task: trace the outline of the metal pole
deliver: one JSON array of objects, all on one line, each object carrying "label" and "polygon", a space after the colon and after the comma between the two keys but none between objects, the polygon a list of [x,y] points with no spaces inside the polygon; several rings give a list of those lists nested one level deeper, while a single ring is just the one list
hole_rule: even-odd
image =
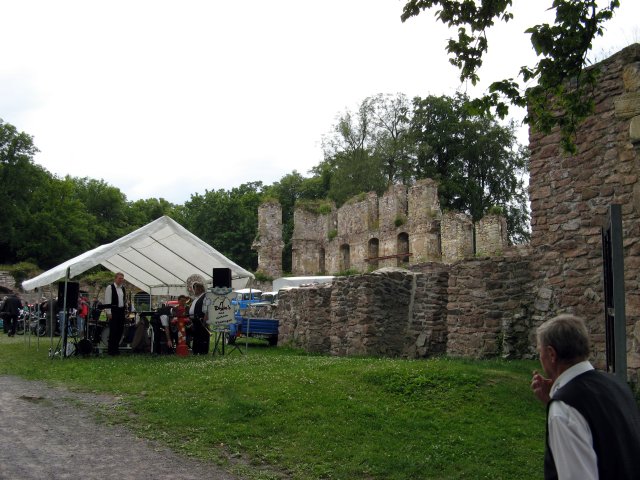
[{"label": "metal pole", "polygon": [[617,204],[611,204],[609,209],[611,232],[611,257],[613,284],[614,326],[615,358],[615,367],[614,374],[621,380],[626,382],[627,378],[626,322],[625,301],[624,266],[624,254],[623,245],[621,205]]}]

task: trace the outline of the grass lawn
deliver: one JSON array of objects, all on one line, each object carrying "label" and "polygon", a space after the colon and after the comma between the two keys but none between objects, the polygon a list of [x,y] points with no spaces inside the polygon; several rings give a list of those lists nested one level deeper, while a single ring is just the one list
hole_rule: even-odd
[{"label": "grass lawn", "polygon": [[529,479],[542,477],[545,412],[529,390],[530,372],[539,365],[531,361],[469,361],[442,358],[416,361],[368,358],[341,358],[312,355],[281,347],[250,346],[247,355],[232,354],[224,357],[171,357],[133,356],[48,359],[49,338],[42,339],[38,350],[33,336],[29,346],[24,338],[0,335],[0,374],[11,374],[65,385],[73,389],[118,395],[122,400],[117,408],[101,415],[103,421],[124,423],[142,436],[158,440],[185,454],[213,461],[246,478],[257,479]]}]

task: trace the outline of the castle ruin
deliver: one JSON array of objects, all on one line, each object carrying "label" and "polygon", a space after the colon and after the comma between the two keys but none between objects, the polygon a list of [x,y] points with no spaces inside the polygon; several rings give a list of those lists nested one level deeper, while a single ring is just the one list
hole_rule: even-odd
[{"label": "castle ruin", "polygon": [[[600,69],[599,84],[594,90],[595,112],[578,127],[575,156],[563,152],[557,130],[548,135],[531,132],[529,138],[530,159],[531,241],[527,246],[505,247],[503,220],[497,219],[475,225],[475,257],[472,239],[473,227],[464,215],[440,212],[434,183],[427,180],[405,190],[395,185],[378,200],[373,194],[326,215],[297,211],[294,239],[294,271],[303,275],[352,269],[370,273],[337,279],[332,286],[302,288],[284,292],[272,315],[280,320],[280,343],[289,343],[313,351],[334,354],[390,355],[420,357],[442,353],[473,358],[488,357],[524,358],[535,356],[535,329],[544,321],[560,313],[573,313],[586,319],[592,342],[591,360],[601,369],[605,363],[605,342],[602,245],[601,234],[610,204],[621,204],[622,216],[628,374],[637,382],[640,363],[640,44],[631,45],[597,65]],[[380,268],[400,265],[408,269]]]},{"label": "castle ruin", "polygon": [[[487,256],[502,251],[507,247],[506,221],[499,215],[489,215],[475,225],[476,234],[474,247],[474,225],[469,216],[458,212],[442,212],[439,203],[436,181],[424,179],[411,186],[393,185],[380,198],[373,192],[354,198],[338,209],[334,205],[328,213],[315,212],[300,206],[294,211],[294,230],[292,238],[292,274],[297,275],[325,275],[354,270],[363,273],[385,267],[405,267],[426,262],[442,262],[448,264],[473,255],[475,251]],[[260,206],[258,236],[253,245],[259,255],[259,270],[272,277],[281,276],[282,234],[281,208],[277,202],[271,201]]]}]

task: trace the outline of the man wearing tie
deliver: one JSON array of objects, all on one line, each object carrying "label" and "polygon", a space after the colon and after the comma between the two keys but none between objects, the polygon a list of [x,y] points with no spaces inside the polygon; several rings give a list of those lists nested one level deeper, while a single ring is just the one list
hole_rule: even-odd
[{"label": "man wearing tie", "polygon": [[124,280],[124,274],[120,272],[115,274],[114,283],[108,286],[105,291],[105,306],[110,306],[105,311],[108,319],[109,333],[107,351],[108,355],[119,355],[119,345],[124,330],[125,314],[125,291],[123,286]]}]

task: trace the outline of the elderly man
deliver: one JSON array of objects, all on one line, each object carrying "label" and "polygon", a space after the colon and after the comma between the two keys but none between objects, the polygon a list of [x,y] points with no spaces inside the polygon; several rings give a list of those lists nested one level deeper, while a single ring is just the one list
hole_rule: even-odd
[{"label": "elderly man", "polygon": [[595,370],[588,360],[589,352],[589,336],[583,320],[573,315],[560,315],[542,324],[537,331],[537,341],[541,364],[549,379],[534,371],[531,386],[537,398],[547,405],[547,426],[545,464],[545,479],[574,479],[578,480],[603,479],[640,479],[640,413],[636,402],[628,386],[611,375]]}]

